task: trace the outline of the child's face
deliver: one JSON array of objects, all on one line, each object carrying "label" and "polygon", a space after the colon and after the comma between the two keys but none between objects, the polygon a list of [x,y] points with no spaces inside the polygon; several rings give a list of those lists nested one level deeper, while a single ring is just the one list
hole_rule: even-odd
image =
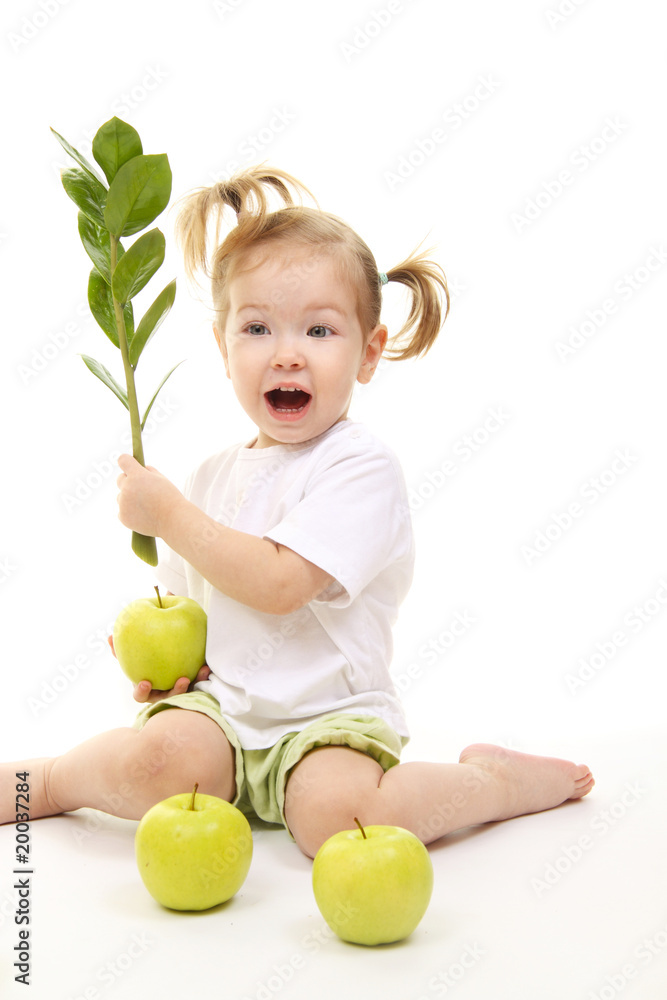
[{"label": "child's face", "polygon": [[252,269],[237,271],[229,284],[229,305],[223,331],[213,328],[238,400],[260,431],[255,447],[263,448],[279,443],[300,443],[319,435],[347,415],[355,382],[369,382],[388,338],[385,326],[378,326],[366,337],[358,319],[355,291],[339,277],[333,259],[326,255],[316,257],[305,252],[281,253],[277,259],[267,259]]}]

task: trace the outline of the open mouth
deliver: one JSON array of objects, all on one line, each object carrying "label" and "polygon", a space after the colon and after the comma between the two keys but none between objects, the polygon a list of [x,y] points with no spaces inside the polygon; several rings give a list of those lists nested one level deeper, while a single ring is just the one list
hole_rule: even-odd
[{"label": "open mouth", "polygon": [[273,414],[282,419],[295,419],[305,411],[313,397],[304,390],[297,387],[279,387],[266,393],[265,397],[268,407]]}]

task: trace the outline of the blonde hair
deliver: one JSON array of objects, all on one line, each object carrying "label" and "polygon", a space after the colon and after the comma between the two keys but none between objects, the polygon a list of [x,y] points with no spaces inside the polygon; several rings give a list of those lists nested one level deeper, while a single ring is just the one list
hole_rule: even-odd
[{"label": "blonde hair", "polygon": [[[252,250],[270,248],[278,244],[303,247],[334,254],[342,273],[357,290],[359,320],[366,335],[379,324],[381,309],[381,282],[375,258],[366,243],[341,219],[318,208],[303,207],[301,195],[312,197],[307,188],[286,172],[273,168],[258,166],[238,172],[226,181],[193,191],[182,200],[176,223],[177,236],[184,252],[186,273],[192,279],[200,272],[210,280],[214,305],[223,318],[228,306],[228,289],[234,270]],[[387,280],[405,286],[410,294],[408,318],[396,335],[390,338],[385,354],[394,361],[424,355],[433,344],[448,314],[450,301],[445,274],[439,266],[428,258],[429,251],[415,251],[398,265],[385,272]],[[231,208],[236,215],[236,224],[220,243],[220,232],[225,208]],[[280,196],[284,207],[269,212],[267,195],[271,190]],[[295,201],[292,191],[300,197]]]}]

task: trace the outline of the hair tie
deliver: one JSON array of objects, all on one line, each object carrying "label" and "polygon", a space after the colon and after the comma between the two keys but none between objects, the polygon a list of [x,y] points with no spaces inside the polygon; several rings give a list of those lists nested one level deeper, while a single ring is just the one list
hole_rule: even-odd
[{"label": "hair tie", "polygon": [[381,285],[383,285],[387,284],[389,280],[387,274],[383,272],[379,272],[379,280]]}]

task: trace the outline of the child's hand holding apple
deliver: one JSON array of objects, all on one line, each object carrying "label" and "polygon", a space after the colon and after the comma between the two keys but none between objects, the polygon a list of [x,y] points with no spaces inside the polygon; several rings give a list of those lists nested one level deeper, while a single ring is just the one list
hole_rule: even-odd
[{"label": "child's hand holding apple", "polygon": [[[189,678],[184,676],[178,679],[171,690],[154,689],[149,680],[142,680],[136,684],[133,691],[133,698],[140,703],[153,703],[175,695],[185,693],[198,682],[206,680],[211,672],[207,664],[203,664],[200,668],[197,675],[191,683]],[[109,645],[114,656],[116,655],[113,642],[113,636],[109,635],[108,640]]]},{"label": "child's hand holding apple", "polygon": [[109,644],[121,667],[134,684],[134,699],[141,703],[158,701],[175,694],[185,693],[193,683],[207,679],[211,671],[205,662],[206,647],[207,615],[198,603],[191,599],[169,593],[163,599],[156,586],[157,598],[140,599],[125,607],[116,620]]},{"label": "child's hand holding apple", "polygon": [[179,678],[172,689],[168,691],[152,688],[150,681],[143,680],[134,687],[133,696],[136,701],[140,703],[153,703],[178,694],[186,693],[197,682],[206,680],[210,674],[210,669],[205,663],[200,669],[196,677],[192,682],[186,677]]}]

